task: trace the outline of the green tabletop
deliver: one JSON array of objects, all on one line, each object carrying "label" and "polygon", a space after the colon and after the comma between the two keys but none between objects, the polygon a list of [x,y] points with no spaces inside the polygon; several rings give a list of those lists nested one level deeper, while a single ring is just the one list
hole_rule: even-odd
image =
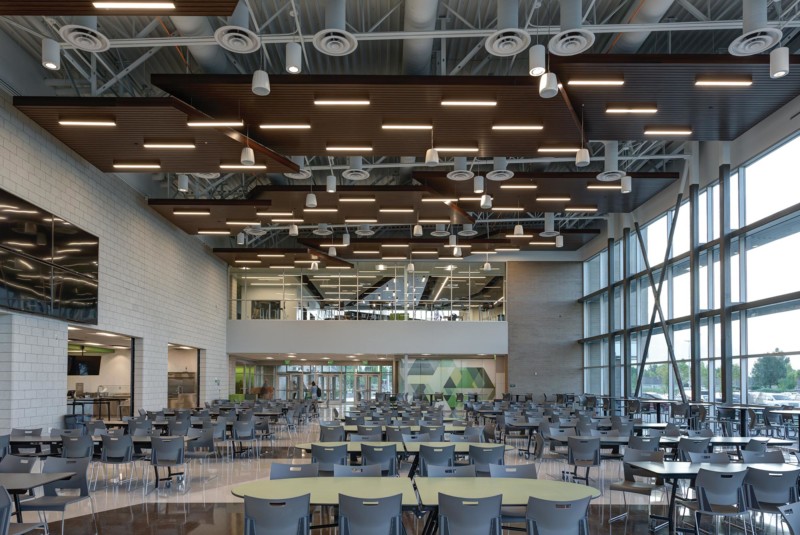
[{"label": "green tabletop", "polygon": [[[465,427],[445,424],[444,427],[444,432],[448,433],[452,433],[463,434]],[[357,433],[358,429],[357,425],[345,425],[344,429],[346,433]],[[401,426],[410,428],[412,433],[420,433],[421,426],[416,425],[414,426]],[[386,432],[386,426],[381,426],[382,432]],[[367,426],[370,424],[363,424]]]},{"label": "green tabletop", "polygon": [[232,489],[232,495],[239,497],[248,496],[265,499],[282,499],[311,494],[311,505],[334,505],[338,504],[340,493],[345,495],[363,498],[379,498],[402,494],[402,502],[404,507],[414,507],[418,505],[412,482],[409,478],[403,477],[318,477],[314,478],[300,478],[276,480],[259,480],[237,486]]},{"label": "green tabletop", "polygon": [[590,497],[595,498],[601,495],[599,490],[586,485],[549,480],[509,478],[438,478],[416,477],[415,481],[419,494],[421,506],[434,506],[438,504],[438,494],[442,493],[463,498],[482,498],[502,494],[502,505],[507,506],[522,506],[527,505],[529,497],[535,497],[555,501],[570,501]]},{"label": "green tabletop", "polygon": [[307,451],[311,451],[312,444],[315,444],[330,447],[346,444],[348,453],[361,453],[361,444],[367,444],[375,446],[388,446],[394,444],[398,452],[419,453],[421,444],[437,447],[455,446],[455,452],[459,454],[468,454],[470,445],[485,447],[505,447],[506,451],[515,449],[511,445],[484,443],[445,442],[359,442],[325,442],[303,443],[297,444],[293,447]]}]

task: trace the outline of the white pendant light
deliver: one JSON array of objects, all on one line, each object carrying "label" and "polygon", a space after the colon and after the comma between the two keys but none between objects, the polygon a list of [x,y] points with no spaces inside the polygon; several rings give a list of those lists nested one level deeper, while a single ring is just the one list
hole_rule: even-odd
[{"label": "white pendant light", "polygon": [[435,230],[431,232],[431,236],[438,237],[448,237],[450,233],[446,230],[446,225],[444,224],[436,224],[435,226]]},{"label": "white pendant light", "polygon": [[425,162],[427,166],[435,166],[439,164],[439,157],[438,152],[435,148],[431,148],[426,151],[425,158]]},{"label": "white pendant light", "polygon": [[292,236],[298,236],[299,234],[299,228],[297,224],[291,224],[289,227],[289,235]]},{"label": "white pendant light", "polygon": [[316,208],[317,206],[317,199],[315,194],[313,193],[309,193],[306,195],[305,206],[308,208]]},{"label": "white pendant light", "polygon": [[788,47],[779,47],[772,50],[770,54],[770,78],[775,79],[782,78],[788,74],[790,70],[790,56]]},{"label": "white pendant light", "polygon": [[576,152],[576,156],[575,163],[576,167],[584,167],[589,165],[590,161],[590,156],[589,152],[587,148],[581,148]]},{"label": "white pendant light", "polygon": [[484,189],[484,176],[476,175],[473,180],[474,188],[474,193],[479,194],[483,194],[485,190]]},{"label": "white pendant light", "polygon": [[237,235],[236,240],[237,245],[241,246],[245,244],[245,233],[240,231]]},{"label": "white pendant light", "polygon": [[555,246],[558,248],[563,248],[564,244],[564,237],[563,235],[559,235],[555,237]]},{"label": "white pendant light", "polygon": [[461,257],[462,255],[462,251],[460,247],[455,247],[453,250],[453,256],[456,257]]},{"label": "white pendant light", "polygon": [[493,202],[492,196],[487,194],[483,194],[481,197],[480,204],[481,209],[487,210],[492,208],[492,200]]},{"label": "white pendant light", "polygon": [[253,75],[251,90],[256,95],[261,96],[265,96],[269,95],[271,88],[268,73],[262,70],[256,70]]},{"label": "white pendant light", "polygon": [[255,163],[255,157],[254,150],[249,147],[244,147],[241,152],[240,161],[242,165],[247,166],[253,166]]},{"label": "white pendant light", "polygon": [[484,263],[483,268],[484,271],[490,271],[492,270],[492,266],[490,262],[488,262],[488,261]]},{"label": "white pendant light", "polygon": [[302,69],[302,48],[300,44],[296,42],[287,42],[285,49],[286,60],[285,63],[286,71],[292,74],[299,74]]},{"label": "white pendant light", "polygon": [[544,45],[539,44],[532,46],[529,50],[529,74],[535,77],[542,76],[546,71],[546,49]]},{"label": "white pendant light", "polygon": [[423,236],[423,229],[422,225],[418,224],[415,224],[413,228],[413,236],[415,237],[419,237]]},{"label": "white pendant light", "polygon": [[351,242],[351,237],[349,233],[346,233],[342,235],[342,244],[346,246],[349,246]]},{"label": "white pendant light", "polygon": [[336,176],[334,175],[328,175],[326,178],[326,191],[329,193],[335,193],[337,188],[336,181]]},{"label": "white pendant light", "polygon": [[49,70],[60,70],[60,46],[55,40],[47,38],[42,39],[42,65]]},{"label": "white pendant light", "polygon": [[451,233],[448,239],[448,245],[452,247],[456,245],[457,243],[457,239],[456,235],[452,234]]},{"label": "white pendant light", "polygon": [[335,247],[329,247],[328,250],[328,255],[332,257],[336,257],[337,256],[337,252]]},{"label": "white pendant light", "polygon": [[415,269],[413,262],[410,262],[407,266],[406,271],[409,273],[414,273]]},{"label": "white pendant light", "polygon": [[312,261],[310,265],[310,270],[313,271],[317,271],[319,268],[319,262],[317,261]]},{"label": "white pendant light", "polygon": [[626,175],[621,178],[621,193],[626,194],[631,193],[632,189],[632,176]]},{"label": "white pendant light", "polygon": [[559,90],[557,78],[555,73],[549,72],[540,77],[539,86],[539,95],[543,98],[551,98],[557,95]]},{"label": "white pendant light", "polygon": [[178,180],[178,191],[183,192],[187,192],[189,189],[189,178],[187,174],[179,174],[177,178]]},{"label": "white pendant light", "polygon": [[522,224],[517,224],[514,226],[513,235],[516,236],[524,236],[524,229]]}]

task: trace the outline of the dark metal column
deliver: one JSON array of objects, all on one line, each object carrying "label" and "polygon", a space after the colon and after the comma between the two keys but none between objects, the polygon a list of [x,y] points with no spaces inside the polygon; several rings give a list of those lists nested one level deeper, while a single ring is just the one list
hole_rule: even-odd
[{"label": "dark metal column", "polygon": [[196,369],[196,406],[201,407],[201,360],[201,350],[197,348]]},{"label": "dark metal column", "polygon": [[130,416],[134,417],[136,413],[135,408],[135,376],[136,368],[135,370],[136,356],[136,339],[132,337],[130,340],[131,344],[130,349],[130,404]]},{"label": "dark metal column", "polygon": [[720,299],[720,331],[721,369],[721,392],[723,401],[730,403],[733,399],[733,372],[732,349],[731,316],[730,308],[731,300],[730,229],[730,164],[722,164],[719,169],[719,195],[720,205],[719,209],[720,221],[720,279],[719,283]]},{"label": "dark metal column", "polygon": [[614,270],[614,239],[610,234],[607,245],[608,250],[607,259],[607,341],[609,365],[608,369],[609,375],[609,383],[608,394],[611,399],[611,409],[613,414],[617,410],[616,402],[613,398],[618,396],[616,356],[614,349],[614,337],[613,333],[614,313],[614,291],[612,282]]},{"label": "dark metal column", "polygon": [[630,228],[624,228],[623,231],[622,249],[623,253],[623,264],[622,268],[623,282],[622,288],[623,324],[622,342],[623,370],[624,385],[623,390],[625,397],[633,397],[630,390],[631,380],[631,365],[630,334],[629,330],[630,326],[630,252],[629,243],[631,238],[630,233]]},{"label": "dark metal column", "polygon": [[690,215],[690,335],[691,381],[691,395],[693,400],[701,402],[701,385],[702,377],[700,327],[700,273],[699,230],[699,184],[691,184],[689,191]]}]

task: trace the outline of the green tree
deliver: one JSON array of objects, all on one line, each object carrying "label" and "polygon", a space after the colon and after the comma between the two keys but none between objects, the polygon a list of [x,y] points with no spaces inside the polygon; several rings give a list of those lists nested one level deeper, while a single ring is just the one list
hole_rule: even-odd
[{"label": "green tree", "polygon": [[759,358],[753,367],[750,379],[753,390],[760,390],[774,388],[789,375],[792,370],[788,357],[779,355],[770,355]]}]

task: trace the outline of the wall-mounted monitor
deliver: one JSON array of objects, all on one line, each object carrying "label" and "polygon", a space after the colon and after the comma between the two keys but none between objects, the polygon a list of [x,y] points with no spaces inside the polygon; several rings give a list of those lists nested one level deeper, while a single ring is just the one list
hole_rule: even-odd
[{"label": "wall-mounted monitor", "polygon": [[93,375],[100,375],[101,356],[85,355],[68,355],[68,375],[88,376]]}]

